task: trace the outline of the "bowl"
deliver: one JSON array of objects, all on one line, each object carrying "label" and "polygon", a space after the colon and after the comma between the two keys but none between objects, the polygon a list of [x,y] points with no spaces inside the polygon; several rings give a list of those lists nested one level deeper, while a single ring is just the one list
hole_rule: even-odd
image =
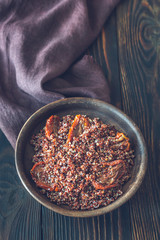
[{"label": "bowl", "polygon": [[[147,165],[147,152],[145,142],[143,137],[139,129],[133,121],[121,111],[115,107],[105,102],[99,100],[88,98],[68,98],[62,100],[56,101],[45,106],[40,109],[33,114],[26,122],[22,128],[17,139],[16,147],[15,152],[15,159],[16,167],[17,171],[22,183],[31,196],[44,206],[51,210],[66,216],[79,217],[91,217],[100,215],[105,214],[119,207],[130,199],[135,193],[140,186],[144,177],[146,171]],[[69,114],[73,115],[80,114],[84,114],[92,118],[98,117],[105,123],[110,124],[115,126],[117,130],[121,131],[127,134],[130,139],[133,148],[135,152],[134,165],[132,172],[131,178],[128,182],[124,184],[123,189],[123,194],[116,200],[112,203],[110,205],[93,210],[73,210],[66,206],[59,206],[51,202],[45,195],[41,194],[39,190],[36,186],[32,179],[30,174],[30,170],[33,165],[32,160],[33,152],[33,148],[30,144],[30,140],[33,134],[39,131],[45,124],[47,118],[54,114],[56,115],[63,116]]]}]

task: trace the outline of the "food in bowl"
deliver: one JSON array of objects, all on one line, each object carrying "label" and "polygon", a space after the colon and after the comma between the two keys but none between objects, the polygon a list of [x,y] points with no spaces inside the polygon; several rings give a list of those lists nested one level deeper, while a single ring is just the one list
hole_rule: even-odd
[{"label": "food in bowl", "polygon": [[47,195],[50,200],[58,205],[66,205],[75,210],[90,210],[109,205],[111,203],[116,200],[119,196],[123,194],[122,187],[125,182],[129,180],[134,163],[134,151],[131,147],[129,138],[123,133],[118,131],[115,127],[108,124],[104,124],[99,118],[94,118],[92,119],[84,115],[67,115],[61,118],[57,115],[53,115],[48,118],[45,127],[31,138],[31,143],[34,147],[35,152],[32,160],[34,164],[30,172],[33,180],[40,189],[42,193]]}]

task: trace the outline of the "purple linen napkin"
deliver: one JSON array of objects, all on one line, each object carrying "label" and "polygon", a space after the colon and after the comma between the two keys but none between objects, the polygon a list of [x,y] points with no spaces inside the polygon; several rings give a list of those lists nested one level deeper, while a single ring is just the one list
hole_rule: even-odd
[{"label": "purple linen napkin", "polygon": [[91,97],[109,101],[109,89],[105,78],[101,70],[90,56],[86,56],[79,58],[96,37],[101,29],[105,21],[119,0],[28,0],[12,0],[0,2],[0,127],[14,148],[17,136],[23,124],[32,113],[44,105],[50,102],[67,97]]}]

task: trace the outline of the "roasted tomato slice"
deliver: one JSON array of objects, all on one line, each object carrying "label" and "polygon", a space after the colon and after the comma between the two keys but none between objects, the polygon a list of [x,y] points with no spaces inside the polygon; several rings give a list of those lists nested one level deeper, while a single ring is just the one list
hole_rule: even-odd
[{"label": "roasted tomato slice", "polygon": [[51,139],[51,136],[55,135],[53,136],[56,137],[58,132],[60,119],[57,115],[52,115],[46,122],[45,130],[45,134],[48,139]]},{"label": "roasted tomato slice", "polygon": [[104,190],[112,188],[117,186],[119,184],[117,184],[103,185],[95,181],[92,181],[92,184],[95,189]]},{"label": "roasted tomato slice", "polygon": [[115,138],[116,138],[118,142],[125,140],[129,141],[128,140],[130,139],[123,134],[125,133],[118,132]]},{"label": "roasted tomato slice", "polygon": [[127,137],[122,133],[118,132],[115,138],[117,143],[119,143],[118,146],[120,146],[124,147],[125,150],[128,151],[130,150],[130,145],[129,138]]},{"label": "roasted tomato slice", "polygon": [[76,115],[73,122],[72,126],[70,128],[68,135],[67,143],[72,142],[73,138],[73,137],[77,137],[82,134],[85,129],[90,126],[90,124],[88,118],[85,117],[81,115]]},{"label": "roasted tomato slice", "polygon": [[92,181],[92,185],[93,185],[95,189],[102,189],[104,190],[118,186],[119,183],[124,180],[123,177],[126,171],[126,167],[124,161],[122,160],[117,160],[109,162],[106,164],[109,166],[108,170],[109,171],[100,178],[96,180],[98,181]]},{"label": "roasted tomato slice", "polygon": [[41,161],[42,162],[35,163],[30,172],[32,177],[32,178],[38,187],[42,188],[49,191],[53,191],[55,189],[55,185],[47,183],[46,179],[45,178],[45,165],[46,165],[45,163]]},{"label": "roasted tomato slice", "polygon": [[122,163],[123,165],[124,161],[119,159],[120,160],[109,161],[111,162],[106,162],[105,165],[112,166],[114,166],[121,163]]}]

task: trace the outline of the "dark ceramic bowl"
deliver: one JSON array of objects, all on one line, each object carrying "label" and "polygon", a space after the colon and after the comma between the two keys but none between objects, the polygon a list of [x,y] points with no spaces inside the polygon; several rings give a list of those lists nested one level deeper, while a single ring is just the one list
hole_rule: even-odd
[{"label": "dark ceramic bowl", "polygon": [[[145,143],[142,135],[140,131],[134,122],[122,112],[118,109],[111,105],[101,101],[95,99],[85,98],[68,98],[48,104],[37,111],[30,117],[24,125],[19,134],[17,141],[15,153],[16,165],[17,171],[20,178],[24,186],[31,195],[34,198],[43,205],[48,208],[56,212],[67,216],[80,217],[87,217],[96,216],[107,213],[119,207],[131,198],[135,193],[141,184],[145,174],[147,165],[147,153]],[[32,159],[33,151],[32,147],[29,143],[32,135],[44,126],[47,118],[53,114],[63,116],[69,114],[85,114],[92,118],[94,117],[98,117],[105,123],[112,124],[119,130],[127,134],[130,139],[132,146],[135,151],[135,164],[132,173],[131,179],[124,185],[123,190],[124,194],[115,201],[109,205],[95,210],[89,210],[85,211],[79,210],[72,210],[67,207],[62,206],[58,206],[50,201],[43,195],[40,192],[31,178],[30,174],[30,170],[33,166]]]}]

